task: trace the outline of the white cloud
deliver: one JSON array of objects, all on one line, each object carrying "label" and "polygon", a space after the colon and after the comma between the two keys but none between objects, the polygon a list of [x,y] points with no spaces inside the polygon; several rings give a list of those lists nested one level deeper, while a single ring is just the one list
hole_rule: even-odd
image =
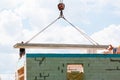
[{"label": "white cloud", "polygon": [[0,44],[5,45],[12,44],[17,38],[18,40],[19,35],[20,36],[22,28],[22,25],[21,18],[15,14],[15,13],[10,10],[6,11],[8,10],[5,10],[1,12],[0,15],[0,30],[1,34],[0,35],[1,39],[0,40]]},{"label": "white cloud", "polygon": [[120,2],[119,0],[113,1],[115,0],[112,0],[111,3],[115,8],[120,8],[120,4],[119,6]]},{"label": "white cloud", "polygon": [[100,31],[93,34],[92,37],[94,39],[99,43],[102,44],[109,44],[107,45],[111,44],[115,46],[116,46],[120,45],[120,36],[119,38],[120,32],[120,25],[111,25],[107,27]]},{"label": "white cloud", "polygon": [[[80,10],[82,12],[86,13],[86,12],[92,11],[92,12],[95,11],[95,12],[100,11],[107,5],[111,2],[111,0],[77,0],[77,1],[70,1],[69,3],[73,3],[73,6],[74,4],[77,4],[77,5],[74,6],[73,8],[76,8],[76,9],[74,9],[75,11]],[[68,4],[68,6],[71,6]],[[78,4],[80,4],[78,5]],[[72,7],[71,8],[72,8]]]},{"label": "white cloud", "polygon": [[2,53],[1,55],[0,53],[0,74],[1,80],[15,80],[15,71],[17,67],[18,55],[18,54],[9,53],[9,54]]},{"label": "white cloud", "polygon": [[114,12],[113,10],[114,15],[120,16],[120,7],[119,3],[120,5],[120,0],[115,1],[113,2]]},{"label": "white cloud", "polygon": [[13,43],[14,45],[16,41],[17,42],[20,39],[22,30],[22,22],[20,17],[15,14],[12,10],[4,10],[0,12],[0,72],[2,80],[14,80],[14,77],[10,75],[12,74],[10,73],[14,74],[16,66],[17,60],[18,60],[18,56],[16,55],[18,55],[15,49],[13,49]]},{"label": "white cloud", "polygon": [[23,0],[0,0],[0,11],[6,9],[13,9],[21,4]]},{"label": "white cloud", "polygon": [[16,75],[12,74],[0,74],[0,80],[15,80],[14,76]]},{"label": "white cloud", "polygon": [[35,28],[40,28],[41,26],[46,25],[46,23],[50,22],[51,21],[49,20],[51,16],[52,18],[54,16],[54,12],[51,8],[51,11],[49,7],[49,9],[43,6],[40,6],[42,2],[43,4],[44,1],[42,1],[39,3],[38,4],[39,1],[35,0],[37,1],[33,0],[29,0],[31,1],[28,0],[26,1],[24,1],[24,3],[22,5],[15,9],[15,12],[24,19],[29,19],[30,26],[28,26],[34,29]]}]

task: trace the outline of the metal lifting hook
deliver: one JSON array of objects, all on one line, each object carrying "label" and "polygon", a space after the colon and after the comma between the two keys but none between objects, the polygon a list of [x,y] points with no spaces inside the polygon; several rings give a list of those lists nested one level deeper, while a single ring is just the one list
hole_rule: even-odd
[{"label": "metal lifting hook", "polygon": [[64,17],[63,13],[64,7],[65,9],[65,5],[61,0],[59,4],[58,3],[58,8],[60,12],[60,16],[58,17],[63,18]]},{"label": "metal lifting hook", "polygon": [[58,4],[58,8],[60,11],[64,10],[65,6],[65,4],[64,3],[60,3]]},{"label": "metal lifting hook", "polygon": [[94,45],[100,45],[98,43],[93,40],[93,39],[83,32],[78,28],[75,26],[65,18],[63,14],[63,10],[65,9],[65,3],[64,5],[63,0],[60,0],[59,5],[58,3],[58,8],[60,12],[60,14],[58,18],[54,20],[54,21],[44,28],[30,39],[31,40],[29,40],[25,43],[28,43],[37,36],[48,28],[59,19],[62,18],[67,22],[74,28],[79,32],[81,33],[79,34],[81,34],[87,39]]}]

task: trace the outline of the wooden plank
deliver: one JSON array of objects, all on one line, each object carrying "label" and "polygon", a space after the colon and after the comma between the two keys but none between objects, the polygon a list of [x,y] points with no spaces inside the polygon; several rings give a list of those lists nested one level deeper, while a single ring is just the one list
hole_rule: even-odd
[{"label": "wooden plank", "polygon": [[94,45],[80,44],[51,44],[37,43],[18,43],[14,45],[14,48],[32,48],[30,49],[35,48],[49,49],[87,49],[91,48],[98,49],[105,49],[109,46],[107,45]]},{"label": "wooden plank", "polygon": [[19,76],[24,74],[24,67],[23,67],[18,70],[18,74]]}]

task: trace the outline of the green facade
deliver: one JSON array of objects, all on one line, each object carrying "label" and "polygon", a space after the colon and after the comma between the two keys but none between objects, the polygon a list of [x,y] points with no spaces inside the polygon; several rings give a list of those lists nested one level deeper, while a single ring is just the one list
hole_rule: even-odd
[{"label": "green facade", "polygon": [[[99,54],[100,55],[96,54],[97,55],[93,54],[44,54],[27,54],[26,57],[26,64],[27,80],[120,80],[120,55],[116,54],[111,55]],[[70,74],[67,72],[67,66],[70,64],[74,65],[78,64],[83,65],[84,72],[83,73],[79,73],[75,72]]]}]

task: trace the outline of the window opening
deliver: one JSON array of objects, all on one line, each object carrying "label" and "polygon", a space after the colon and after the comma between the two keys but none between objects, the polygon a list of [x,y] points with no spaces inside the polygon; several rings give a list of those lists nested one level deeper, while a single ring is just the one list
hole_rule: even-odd
[{"label": "window opening", "polygon": [[67,67],[67,80],[84,80],[84,69],[83,64],[68,64]]}]

